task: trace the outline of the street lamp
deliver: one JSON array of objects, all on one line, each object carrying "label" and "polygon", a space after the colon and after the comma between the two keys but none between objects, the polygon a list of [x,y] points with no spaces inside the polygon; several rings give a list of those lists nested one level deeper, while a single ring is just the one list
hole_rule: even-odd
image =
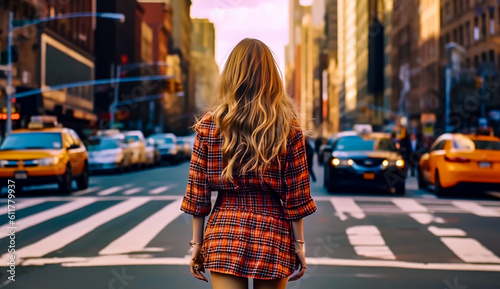
[{"label": "street lamp", "polygon": [[112,19],[120,21],[122,24],[125,20],[125,15],[118,13],[108,13],[86,12],[81,12],[64,14],[48,17],[44,17],[32,20],[25,19],[21,20],[14,20],[14,12],[9,12],[8,30],[7,59],[7,85],[6,89],[7,97],[7,114],[6,133],[9,134],[12,129],[12,122],[11,118],[12,108],[12,97],[15,92],[15,90],[12,84],[12,50],[13,34],[14,30],[20,29],[32,25],[36,25],[45,22],[62,19],[85,17],[94,17]]}]

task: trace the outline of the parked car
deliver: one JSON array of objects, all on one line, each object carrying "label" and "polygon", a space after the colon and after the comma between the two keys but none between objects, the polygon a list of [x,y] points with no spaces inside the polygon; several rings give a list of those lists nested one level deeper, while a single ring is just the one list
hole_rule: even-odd
[{"label": "parked car", "polygon": [[343,187],[354,187],[377,188],[389,190],[392,193],[399,195],[404,195],[405,191],[406,170],[406,165],[402,157],[394,145],[389,135],[384,133],[369,133],[345,132],[336,134],[332,146],[332,152],[324,164],[324,185],[329,192],[334,192]]},{"label": "parked car", "polygon": [[184,156],[183,160],[190,160],[191,158],[192,151],[192,147],[190,143],[186,139],[182,138],[177,138],[177,143],[179,147],[179,149],[183,152],[183,156]]},{"label": "parked car", "polygon": [[461,184],[474,184],[474,189],[478,189],[491,187],[495,189],[500,188],[500,139],[494,136],[478,135],[467,135],[456,133],[448,133],[440,136],[432,145],[429,152],[425,154],[420,158],[418,170],[418,183],[420,188],[427,188],[429,184],[433,184],[437,195],[446,195],[452,192],[453,188]]},{"label": "parked car", "polygon": [[156,145],[160,152],[162,161],[168,161],[172,163],[178,163],[182,161],[184,157],[184,152],[180,150],[180,148],[177,142],[177,138],[174,134],[170,133],[161,133],[159,134],[155,134],[150,137],[154,139]]},{"label": "parked car", "polygon": [[112,136],[96,137],[91,138],[88,146],[87,146],[89,157],[89,167],[92,172],[103,171],[115,171],[122,174],[125,170],[130,168],[132,164],[132,150],[130,149],[125,141],[125,136],[122,134],[117,134]]},{"label": "parked car", "polygon": [[153,138],[147,138],[146,141],[146,164],[150,166],[157,166],[160,164],[161,160],[161,155],[159,150],[156,146]]},{"label": "parked car", "polygon": [[54,183],[58,184],[60,193],[69,194],[72,190],[72,181],[75,179],[79,190],[88,188],[88,160],[87,151],[80,138],[74,130],[58,126],[56,117],[46,116],[33,116],[27,129],[14,130],[5,139],[0,148],[0,179],[1,185],[7,185],[9,179],[15,181],[16,192],[21,192],[24,186]]},{"label": "parked car", "polygon": [[133,154],[132,159],[132,164],[136,169],[140,169],[146,165],[146,141],[144,136],[142,132],[138,130],[130,131],[124,132],[125,138],[128,145],[132,150]]}]

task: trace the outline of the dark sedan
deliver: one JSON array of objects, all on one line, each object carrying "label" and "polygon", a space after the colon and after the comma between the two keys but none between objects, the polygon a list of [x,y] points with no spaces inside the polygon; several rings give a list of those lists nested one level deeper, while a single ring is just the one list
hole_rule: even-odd
[{"label": "dark sedan", "polygon": [[382,189],[387,190],[397,195],[404,195],[405,191],[405,187],[406,173],[407,169],[402,157],[395,146],[389,135],[382,133],[359,134],[351,132],[337,134],[332,146],[332,151],[325,164],[325,170],[324,185],[329,192],[339,191],[341,187],[350,188],[367,187],[377,189]]}]

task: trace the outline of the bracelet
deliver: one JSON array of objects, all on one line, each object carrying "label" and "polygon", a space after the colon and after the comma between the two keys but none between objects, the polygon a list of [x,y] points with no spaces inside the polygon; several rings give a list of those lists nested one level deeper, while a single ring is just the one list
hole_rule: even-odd
[{"label": "bracelet", "polygon": [[299,240],[295,240],[295,242],[297,242],[301,244],[305,244],[305,241]]},{"label": "bracelet", "polygon": [[192,240],[189,242],[190,247],[193,247],[195,245],[201,245],[199,246],[203,245],[201,243],[197,243]]}]

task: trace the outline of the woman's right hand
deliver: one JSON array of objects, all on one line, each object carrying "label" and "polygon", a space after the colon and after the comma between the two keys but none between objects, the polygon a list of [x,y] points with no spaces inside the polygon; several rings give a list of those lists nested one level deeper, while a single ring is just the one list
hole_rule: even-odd
[{"label": "woman's right hand", "polygon": [[300,250],[300,251],[296,253],[297,258],[296,259],[296,266],[295,270],[297,270],[289,277],[288,281],[295,281],[302,277],[305,273],[306,269],[306,261],[305,252],[302,250]]}]

